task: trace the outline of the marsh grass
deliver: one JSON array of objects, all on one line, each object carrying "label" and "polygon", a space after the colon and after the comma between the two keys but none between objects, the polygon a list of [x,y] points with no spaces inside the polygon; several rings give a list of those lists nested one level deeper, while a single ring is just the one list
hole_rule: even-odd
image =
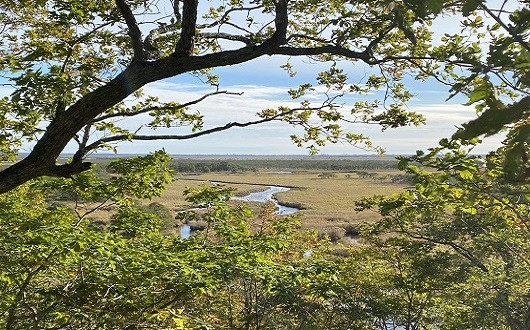
[{"label": "marsh grass", "polygon": [[[279,193],[275,195],[278,202],[285,205],[299,207],[300,211],[302,230],[315,229],[321,232],[334,228],[349,228],[365,221],[370,222],[380,218],[376,212],[366,211],[359,213],[355,211],[355,201],[365,197],[376,195],[391,195],[402,191],[406,186],[402,184],[396,184],[382,178],[400,174],[398,170],[370,170],[371,176],[367,176],[362,173],[350,172],[315,171],[301,170],[286,174],[273,173],[269,169],[253,172],[212,172],[201,174],[176,174],[174,180],[160,196],[147,201],[137,201],[146,207],[150,204],[157,203],[174,214],[194,206],[185,200],[183,193],[187,187],[198,187],[204,183],[209,184],[218,183],[237,188],[236,195],[243,196],[253,192],[262,191],[273,185],[291,187],[290,191]],[[109,223],[112,215],[116,210],[112,207],[106,207],[90,214],[91,219],[101,224]],[[166,218],[164,229],[169,232],[178,224],[176,220],[172,223]],[[251,208],[258,214],[264,203],[250,203]],[[328,172],[330,175],[321,175]],[[242,203],[237,200],[233,203]]]},{"label": "marsh grass", "polygon": [[[373,221],[378,218],[377,213],[367,211],[359,213],[355,211],[355,201],[365,197],[376,195],[389,195],[404,191],[405,185],[400,184],[382,183],[376,178],[361,178],[358,174],[348,173],[334,173],[336,177],[326,178],[318,177],[323,172],[295,172],[291,174],[278,174],[262,172],[254,173],[212,173],[183,177],[162,195],[177,193],[177,186],[185,182],[198,185],[198,179],[212,182],[231,182],[227,184],[238,189],[239,194],[247,194],[251,192],[265,190],[266,186],[254,186],[249,183],[295,187],[289,191],[276,194],[277,202],[289,205],[301,205],[303,209],[299,212],[302,217],[302,229],[316,229],[334,227],[345,227],[352,224],[357,224],[364,221]],[[387,175],[398,174],[398,171],[378,171],[378,175]]]}]

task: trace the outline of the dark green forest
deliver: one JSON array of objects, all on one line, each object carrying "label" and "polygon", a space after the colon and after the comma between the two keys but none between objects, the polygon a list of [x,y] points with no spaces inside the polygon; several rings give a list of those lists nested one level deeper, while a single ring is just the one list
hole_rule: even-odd
[{"label": "dark green forest", "polygon": [[351,171],[397,169],[398,161],[394,159],[383,160],[377,159],[328,159],[277,159],[273,158],[269,159],[248,159],[226,160],[200,159],[182,159],[178,158],[171,161],[170,166],[173,170],[179,173],[195,173],[218,172],[238,172],[242,171],[273,170],[277,171],[284,170],[310,170]]}]

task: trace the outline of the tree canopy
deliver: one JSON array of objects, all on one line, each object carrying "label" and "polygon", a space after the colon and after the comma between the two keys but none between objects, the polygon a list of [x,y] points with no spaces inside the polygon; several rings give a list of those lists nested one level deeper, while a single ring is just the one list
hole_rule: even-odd
[{"label": "tree canopy", "polygon": [[[1,28],[0,67],[12,94],[0,100],[0,158],[13,164],[2,168],[0,179],[0,327],[8,329],[458,329],[501,329],[522,330],[530,328],[530,212],[529,1],[504,0],[494,4],[479,0],[435,1],[403,0],[315,1],[311,0],[183,1],[104,0],[0,1]],[[269,204],[256,216],[248,206],[228,203],[234,190],[220,185],[186,189],[187,200],[204,208],[203,212],[182,212],[177,218],[205,221],[207,229],[185,240],[164,231],[167,214],[155,207],[145,207],[138,201],[160,195],[173,178],[167,153],[158,150],[146,156],[111,160],[107,173],[97,173],[85,157],[91,152],[114,147],[114,142],[157,139],[187,139],[224,130],[278,120],[301,126],[305,133],[292,137],[294,144],[314,150],[326,143],[342,140],[374,149],[368,137],[341,129],[340,122],[378,123],[383,129],[422,123],[422,117],[405,109],[410,96],[402,81],[408,75],[416,79],[434,79],[447,86],[449,99],[460,93],[479,115],[432,148],[398,160],[412,185],[396,196],[377,196],[355,202],[359,210],[376,209],[382,217],[358,227],[363,243],[352,247],[338,247],[310,232],[297,231],[300,218],[277,216]],[[295,108],[263,109],[256,121],[234,122],[211,129],[203,129],[203,116],[189,111],[189,106],[223,92],[212,69],[273,55],[308,56],[328,66],[316,78],[326,91],[323,103],[313,104],[303,97],[315,85],[303,84],[288,93],[301,104]],[[184,73],[194,73],[213,86],[213,92],[198,99],[165,103],[141,92],[145,84]],[[122,129],[117,120],[149,113],[151,119],[139,125],[150,128],[189,126],[190,133],[162,135]],[[462,32],[433,40],[432,21],[445,15],[460,21]],[[380,72],[353,84],[338,62],[347,61],[374,67]],[[471,154],[482,135],[506,133],[503,145],[484,156]],[[366,95],[378,88],[386,90],[386,98],[341,106],[337,99],[348,93]],[[104,224],[89,220],[93,211],[112,206],[112,219]],[[77,153],[64,164],[56,163],[60,154],[71,140],[77,144]],[[21,145],[35,143],[31,152],[22,159],[16,158]],[[283,67],[291,75],[295,70],[288,61]]]},{"label": "tree canopy", "polygon": [[[484,1],[474,0],[450,1],[289,1],[285,0],[263,1],[138,1],[1,1],[3,27],[1,36],[0,65],[6,84],[13,89],[11,95],[2,99],[0,130],[0,154],[3,160],[15,160],[19,146],[32,141],[35,145],[27,157],[0,173],[0,192],[5,192],[29,180],[43,175],[67,177],[88,169],[91,165],[83,160],[86,154],[120,141],[160,139],[187,139],[237,126],[242,127],[279,119],[305,128],[302,136],[292,136],[294,143],[314,151],[328,141],[343,140],[370,148],[375,148],[366,136],[341,130],[340,120],[380,124],[383,129],[421,123],[424,118],[405,109],[404,104],[412,96],[401,82],[404,75],[411,74],[418,79],[433,77],[450,86],[452,94],[468,93],[470,104],[478,102],[483,113],[480,120],[470,123],[460,137],[490,134],[528,115],[528,43],[525,38],[528,27],[528,8],[507,11],[504,6],[490,9]],[[208,83],[217,86],[217,77],[210,72],[212,68],[239,64],[260,57],[273,55],[307,56],[329,64],[329,68],[318,75],[317,81],[328,89],[327,99],[320,104],[312,104],[302,97],[312,86],[306,83],[289,93],[302,101],[297,108],[263,109],[260,119],[248,122],[234,122],[212,129],[202,130],[203,117],[186,109],[211,94],[197,100],[180,100],[164,103],[141,92],[142,87],[152,82],[186,73],[202,75]],[[116,123],[117,119],[145,114],[151,114],[151,120],[138,127],[152,128],[191,125],[190,133],[160,135],[125,130]],[[429,27],[437,16],[462,14],[462,33],[454,36],[446,35],[442,44],[433,41]],[[335,64],[341,60],[363,63],[381,70],[360,83],[350,83],[346,72]],[[346,93],[365,94],[377,88],[386,88],[388,92],[384,100],[356,103],[345,109],[338,106],[336,99]],[[56,164],[57,158],[70,141],[76,141],[78,149],[72,160],[64,164]],[[481,16],[484,12],[498,22],[487,27]],[[503,95],[518,99],[511,105],[505,104]],[[483,40],[490,40],[490,47],[485,52],[480,45]],[[283,68],[294,75],[291,64],[286,63]],[[217,88],[212,94],[228,92]]]}]

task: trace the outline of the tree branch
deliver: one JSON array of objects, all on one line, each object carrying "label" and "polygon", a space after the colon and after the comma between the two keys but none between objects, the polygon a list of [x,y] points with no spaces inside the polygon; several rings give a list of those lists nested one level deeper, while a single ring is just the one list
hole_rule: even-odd
[{"label": "tree branch", "polygon": [[242,7],[232,8],[226,11],[219,20],[216,21],[209,24],[198,25],[197,28],[201,29],[206,28],[211,28],[224,23],[227,19],[229,14],[236,11],[245,11],[250,12],[250,11],[258,9],[263,8],[263,6],[257,6],[253,7]]},{"label": "tree branch", "polygon": [[186,140],[227,130],[234,127],[246,127],[260,124],[276,120],[283,116],[287,115],[299,110],[308,110],[296,108],[278,114],[273,116],[254,121],[242,122],[231,122],[223,126],[220,126],[205,130],[189,134],[181,135],[132,135],[134,136],[126,135],[119,135],[103,138],[91,144],[85,148],[86,152],[96,149],[104,143],[120,141],[131,140]]},{"label": "tree branch", "polygon": [[169,33],[179,31],[179,24],[170,24],[168,25],[164,25],[150,31],[146,37],[144,41],[145,48],[148,54],[147,55],[148,58],[156,59],[160,56],[158,48],[154,45],[155,40],[161,35]]},{"label": "tree branch", "polygon": [[396,27],[396,23],[392,23],[391,25],[384,30],[380,31],[377,37],[370,41],[364,52],[368,54],[371,57],[373,57],[373,48],[384,39],[385,36],[389,33]]},{"label": "tree branch", "polygon": [[242,95],[243,93],[232,92],[226,91],[217,91],[206,94],[199,98],[185,103],[170,107],[149,107],[133,112],[127,112],[115,113],[102,116],[97,118],[92,121],[95,122],[100,122],[111,118],[120,117],[130,117],[145,113],[156,110],[169,109],[169,108],[174,109],[181,109],[198,103],[211,96],[222,94],[233,95]]},{"label": "tree branch", "polygon": [[487,267],[468,249],[451,241],[439,240],[431,237],[427,237],[423,235],[419,234],[414,234],[407,231],[401,228],[401,232],[411,237],[411,238],[423,240],[437,244],[450,246],[454,250],[462,256],[470,261],[474,265],[483,271],[483,272],[488,273],[489,271]]},{"label": "tree branch", "polygon": [[288,9],[287,0],[274,0],[275,8],[275,21],[274,19],[275,27],[275,31],[271,38],[265,41],[262,45],[267,48],[268,47],[274,47],[279,46],[285,43],[287,39],[286,37],[287,33],[288,21]]},{"label": "tree branch", "polygon": [[117,6],[127,25],[128,29],[128,34],[130,37],[132,42],[134,54],[133,60],[138,60],[142,61],[146,59],[145,58],[143,47],[142,37],[141,32],[139,28],[133,13],[129,6],[125,2],[125,0],[115,0]]},{"label": "tree branch", "polygon": [[227,33],[219,32],[215,32],[211,33],[207,32],[204,32],[199,34],[199,36],[208,39],[222,39],[234,41],[239,41],[244,43],[248,46],[252,45],[253,43],[250,38],[240,35],[235,35]]},{"label": "tree branch", "polygon": [[293,34],[289,36],[286,41],[288,42],[292,40],[293,39],[304,39],[311,40],[317,42],[328,44],[331,42],[329,40],[318,37],[302,34]]},{"label": "tree branch", "polygon": [[521,35],[517,34],[514,30],[504,23],[500,18],[500,16],[495,15],[485,4],[481,3],[478,5],[483,8],[496,22],[500,25],[519,43],[528,51],[530,52],[530,44],[523,39]]},{"label": "tree branch", "polygon": [[193,50],[193,40],[195,36],[196,31],[196,27],[198,0],[183,0],[182,26],[181,31],[180,38],[176,46],[174,55],[179,56],[188,56],[192,54]]},{"label": "tree branch", "polygon": [[326,46],[314,47],[280,47],[274,48],[266,52],[270,55],[276,54],[279,55],[290,55],[295,56],[308,55],[306,56],[329,54],[338,55],[352,59],[360,59],[369,64],[376,64],[376,61],[372,61],[367,53],[363,52],[359,52],[353,51],[339,46],[329,45]]}]

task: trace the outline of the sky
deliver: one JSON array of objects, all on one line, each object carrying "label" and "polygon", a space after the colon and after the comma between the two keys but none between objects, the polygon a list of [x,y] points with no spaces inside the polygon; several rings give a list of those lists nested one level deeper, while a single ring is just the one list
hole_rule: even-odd
[{"label": "sky", "polygon": [[[287,91],[305,82],[314,81],[314,77],[323,67],[318,64],[311,64],[305,58],[289,59],[298,73],[295,77],[291,77],[279,67],[288,60],[284,57],[265,57],[234,67],[227,67],[214,71],[220,75],[220,89],[244,94],[240,95],[215,95],[190,108],[199,111],[204,115],[205,128],[220,126],[233,121],[243,122],[257,119],[256,113],[267,108],[276,108],[281,105],[297,107],[300,101],[291,99]],[[419,82],[412,80],[406,84],[415,96],[408,104],[408,109],[424,115],[426,119],[426,124],[418,127],[410,126],[382,131],[380,125],[343,124],[343,130],[370,136],[375,145],[383,147],[388,154],[408,154],[436,146],[441,138],[450,137],[458,125],[476,118],[474,107],[463,105],[465,98],[456,98],[446,103],[448,88],[434,81]],[[290,135],[303,133],[300,129],[286,123],[273,122],[244,128],[235,128],[185,141],[144,141],[124,142],[119,145],[119,152],[130,154],[148,152],[162,147],[171,154],[251,154],[262,155],[309,154],[306,149],[297,147],[291,142]],[[184,75],[148,85],[144,89],[146,94],[158,96],[161,101],[176,101],[183,103],[197,98],[213,90],[191,75]],[[366,151],[344,143],[329,144],[319,150],[321,154],[345,155],[358,154],[362,155],[373,154],[373,151]],[[349,74],[351,81],[356,81],[370,72],[367,67],[359,63],[344,63],[343,67]],[[502,138],[497,136],[485,140],[475,151],[481,153],[497,148]],[[382,98],[384,90],[371,95],[340,100],[346,110],[353,101],[377,97]],[[184,134],[190,130],[174,128],[169,130],[157,130],[156,134]],[[124,120],[121,124],[134,131],[138,125],[138,120]],[[315,101],[322,96],[315,93],[306,97]]]},{"label": "sky", "polygon": [[[306,58],[288,58],[284,56],[271,57],[267,56],[240,65],[215,69],[214,73],[220,75],[220,89],[244,94],[240,95],[218,95],[210,97],[197,105],[190,107],[192,111],[199,110],[204,117],[204,128],[216,127],[234,121],[242,122],[257,119],[255,113],[267,108],[276,108],[281,105],[296,106],[299,101],[293,101],[287,93],[289,89],[297,87],[301,83],[314,82],[318,72],[327,67],[316,63],[312,63]],[[418,150],[436,146],[439,140],[444,137],[450,137],[455,131],[457,126],[477,117],[473,107],[463,105],[465,98],[455,98],[450,101],[445,101],[449,94],[447,87],[433,81],[419,82],[408,78],[407,86],[415,96],[408,104],[408,109],[424,115],[427,123],[419,127],[405,127],[383,131],[376,125],[343,125],[344,130],[364,134],[370,136],[375,145],[383,147],[388,154],[410,154]],[[230,130],[183,141],[137,141],[119,143],[118,151],[124,154],[143,154],[163,148],[171,154],[231,154],[282,155],[293,154],[308,155],[308,150],[292,145],[290,134],[301,133],[301,130],[286,123],[273,122],[245,128],[234,128]],[[147,95],[158,96],[161,101],[175,101],[182,103],[195,99],[214,90],[189,73],[150,84],[143,89]],[[320,148],[320,154],[341,155],[363,155],[374,154],[347,144],[337,143]],[[345,62],[340,64],[348,74],[352,83],[370,74],[370,68],[359,62],[355,63]],[[446,33],[458,33],[460,28],[455,18],[443,18],[434,23],[435,39]],[[474,152],[484,153],[499,146],[503,136],[495,136],[485,140]],[[122,126],[135,132],[143,120],[139,119],[126,119],[120,122]],[[186,134],[190,129],[174,128],[170,130],[157,130],[155,134]],[[288,61],[294,65],[297,75],[293,77],[279,67]],[[363,100],[362,96],[338,101],[344,103],[345,110],[354,100]],[[75,145],[70,143],[65,150],[66,154],[75,152]],[[365,97],[382,97],[383,90]],[[323,96],[314,94],[307,97],[316,101]],[[32,145],[24,145],[22,152],[29,152]],[[0,94],[7,94],[5,88]]]}]

